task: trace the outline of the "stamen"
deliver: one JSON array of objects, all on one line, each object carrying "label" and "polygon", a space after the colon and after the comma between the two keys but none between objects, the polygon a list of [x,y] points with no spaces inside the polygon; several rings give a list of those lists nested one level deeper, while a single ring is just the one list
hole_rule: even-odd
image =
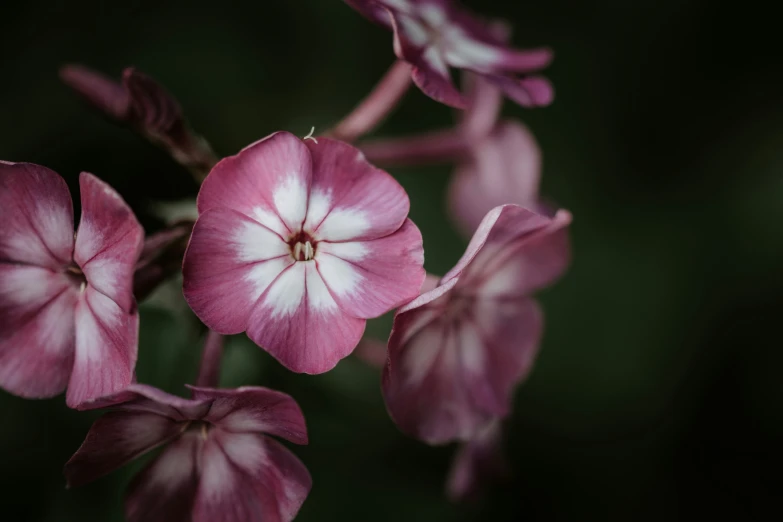
[{"label": "stamen", "polygon": [[313,141],[317,144],[319,144],[318,143],[317,139],[313,137],[315,131],[315,127],[314,125],[311,129],[311,130],[308,135],[303,138],[305,140],[309,139]]},{"label": "stamen", "polygon": [[305,260],[309,260],[313,259],[314,255],[314,250],[310,242],[308,240],[305,244],[304,250],[305,256]]},{"label": "stamen", "polygon": [[292,253],[294,258],[298,261],[308,261],[314,259],[315,250],[313,246],[310,242],[311,241],[307,241],[303,244],[302,242],[297,242],[294,246]]}]

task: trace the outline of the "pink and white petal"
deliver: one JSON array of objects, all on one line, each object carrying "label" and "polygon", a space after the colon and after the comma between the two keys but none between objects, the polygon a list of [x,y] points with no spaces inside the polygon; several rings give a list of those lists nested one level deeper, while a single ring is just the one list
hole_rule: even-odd
[{"label": "pink and white petal", "polygon": [[236,155],[223,159],[212,170],[202,185],[197,201],[200,214],[214,208],[233,209],[257,221],[286,239],[291,235],[299,232],[306,215],[312,175],[312,161],[308,149],[300,139],[287,132],[278,132],[245,148]]},{"label": "pink and white petal", "polygon": [[452,43],[446,54],[446,61],[453,67],[464,68],[487,73],[513,72],[518,73],[528,73],[538,71],[550,65],[554,57],[551,49],[545,48],[526,50],[518,50],[503,46],[489,44],[469,38],[462,38]]},{"label": "pink and white petal", "polygon": [[503,91],[506,96],[517,103],[522,106],[532,108],[549,106],[554,100],[554,89],[550,81],[546,78],[542,76],[526,76],[519,78],[510,76],[486,74],[485,78]]},{"label": "pink and white petal", "polygon": [[164,448],[158,456],[140,473],[132,481],[127,492],[125,502],[125,514],[127,522],[192,522],[193,508],[199,481],[199,454],[204,444],[200,431],[188,430]]},{"label": "pink and white petal", "polygon": [[187,399],[167,393],[152,386],[137,383],[133,383],[120,391],[102,396],[96,399],[84,402],[79,405],[79,410],[90,410],[102,408],[110,408],[116,411],[150,413],[168,417],[174,421],[181,422],[193,420],[199,420],[204,417],[211,405],[211,401]]},{"label": "pink and white petal", "polygon": [[515,122],[504,122],[487,138],[474,148],[472,160],[462,164],[457,168],[449,190],[449,200],[451,212],[462,230],[468,234],[472,234],[485,214],[496,206],[510,203],[536,210],[541,169],[541,154],[540,149],[531,132],[522,124]]},{"label": "pink and white petal", "polygon": [[320,241],[336,241],[374,239],[388,235],[400,228],[407,216],[410,206],[410,201],[404,189],[392,176],[370,164],[358,149],[344,142],[320,137],[317,143],[308,139],[307,145],[313,157],[313,180],[307,216],[303,229]]},{"label": "pink and white petal", "polygon": [[262,520],[266,522],[289,522],[294,519],[310,490],[312,485],[310,474],[300,460],[281,444],[264,435],[226,432],[216,429],[211,432],[204,446],[201,468],[201,477],[194,505],[193,522],[253,522]]},{"label": "pink and white petal", "polygon": [[16,395],[31,398],[52,397],[64,391],[70,377],[74,351],[74,309],[76,305],[76,291],[65,276],[46,269],[31,266],[0,264],[0,387]]},{"label": "pink and white petal", "polygon": [[428,48],[417,61],[413,62],[412,77],[414,82],[424,94],[441,103],[459,109],[464,109],[469,105],[452,81],[448,66],[436,48]]},{"label": "pink and white petal", "polygon": [[83,444],[65,465],[64,472],[69,487],[80,486],[103,476],[121,467],[151,450],[167,442],[181,433],[183,425],[166,417],[147,412],[109,412],[100,417],[91,427]]},{"label": "pink and white petal", "polygon": [[350,354],[358,343],[364,330],[365,320],[355,318],[343,312],[335,301],[318,273],[314,261],[295,263],[288,268],[271,284],[254,309],[249,321],[248,336],[290,370],[301,373],[316,374],[323,373],[333,368],[342,359]]},{"label": "pink and white petal", "polygon": [[143,247],[144,231],[130,208],[114,189],[93,175],[83,171],[80,176],[82,215],[75,242],[74,259],[84,273],[89,285],[109,297],[125,312],[130,312],[135,305],[133,294],[133,273]]},{"label": "pink and white petal", "polygon": [[0,262],[10,262],[30,264],[58,270],[71,263],[73,252],[73,211],[71,197],[65,181],[54,171],[38,165],[26,163],[9,163],[1,162],[0,167],[0,221],[4,224],[0,229]]},{"label": "pink and white petal", "polygon": [[189,305],[200,319],[212,329],[222,334],[236,334],[246,330],[252,309],[267,287],[286,268],[294,263],[288,245],[274,232],[236,210],[213,208],[202,213],[196,223],[183,262],[184,295]]},{"label": "pink and white petal", "polygon": [[76,409],[80,404],[125,389],[133,380],[138,348],[138,336],[139,320],[137,310],[130,313],[125,312],[110,298],[88,285],[77,302],[75,317],[75,353],[74,364],[66,396],[66,405]]},{"label": "pink and white petal", "polygon": [[344,312],[359,318],[375,318],[416,298],[427,275],[423,267],[424,257],[421,233],[409,218],[399,230],[386,237],[370,241],[335,243],[319,242],[316,260],[318,270],[335,301]]},{"label": "pink and white petal", "polygon": [[211,406],[205,420],[214,424],[223,430],[234,432],[250,432],[265,433],[286,439],[297,444],[308,444],[307,432],[303,413],[294,399],[286,394],[263,387],[242,387],[235,389],[221,389],[190,387],[196,400],[211,401]]}]

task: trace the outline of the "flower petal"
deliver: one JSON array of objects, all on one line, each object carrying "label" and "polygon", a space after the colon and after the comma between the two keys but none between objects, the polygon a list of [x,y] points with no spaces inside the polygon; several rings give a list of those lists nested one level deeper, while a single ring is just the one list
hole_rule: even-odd
[{"label": "flower petal", "polygon": [[198,207],[200,214],[212,208],[233,209],[257,221],[286,239],[300,230],[305,218],[312,175],[312,161],[308,149],[300,139],[287,132],[278,132],[247,147],[234,156],[223,159],[213,169],[202,185],[198,198]]},{"label": "flower petal", "polygon": [[447,65],[440,55],[438,50],[433,48],[426,51],[417,62],[413,63],[412,76],[414,82],[424,94],[441,103],[459,109],[467,108],[467,102],[452,81]]},{"label": "flower petal", "polygon": [[88,285],[77,302],[75,321],[75,356],[73,369],[66,396],[66,404],[74,409],[82,403],[123,389],[132,382],[137,357],[139,320],[137,310],[130,313],[125,312],[110,298]]},{"label": "flower petal", "polygon": [[211,400],[211,406],[205,419],[224,430],[235,432],[265,433],[277,436],[298,444],[307,444],[307,433],[303,414],[295,400],[287,394],[261,387],[241,387],[233,390],[190,387],[196,400]]},{"label": "flower petal", "polygon": [[500,421],[494,420],[481,430],[477,437],[461,445],[453,459],[446,485],[447,494],[452,501],[459,502],[475,498],[487,484],[508,473],[508,467],[503,450],[502,443],[503,436]]},{"label": "flower petal", "polygon": [[370,241],[335,243],[319,243],[316,259],[318,270],[334,299],[343,311],[355,317],[364,318],[377,317],[417,297],[426,274],[423,267],[424,257],[421,233],[411,220],[407,220],[399,230],[383,238]]},{"label": "flower petal", "polygon": [[57,270],[71,263],[73,251],[73,211],[71,198],[65,181],[56,173],[44,167],[27,163],[10,163],[0,162],[0,220],[4,224],[0,228],[0,262],[12,262],[37,265]]},{"label": "flower petal", "polygon": [[461,229],[468,234],[473,234],[486,213],[496,206],[511,203],[536,210],[541,169],[541,151],[531,132],[522,124],[515,122],[505,122],[496,128],[489,136],[473,148],[473,159],[458,166],[450,186],[449,195],[450,210]]},{"label": "flower petal", "polygon": [[170,418],[175,421],[199,420],[204,417],[211,405],[211,401],[187,399],[167,393],[148,385],[133,383],[120,391],[97,398],[80,404],[78,410],[91,410],[101,408],[110,408],[117,411],[152,413]]},{"label": "flower petal", "polygon": [[95,71],[80,65],[66,65],[60,69],[60,79],[75,91],[87,101],[103,112],[115,119],[123,121],[129,117],[130,107],[130,98],[129,94],[123,85]]},{"label": "flower petal", "polygon": [[364,330],[365,321],[345,314],[336,303],[317,271],[314,261],[293,263],[269,287],[253,311],[249,323],[248,336],[290,370],[303,373],[316,374],[330,370],[343,358],[350,354],[358,343]]},{"label": "flower petal", "polygon": [[168,418],[153,413],[139,412],[109,412],[100,417],[91,427],[83,444],[65,465],[64,471],[69,487],[80,486],[105,475],[114,470],[119,468],[156,447],[167,442],[181,433],[182,425]]},{"label": "flower petal", "polygon": [[42,268],[24,265],[10,265],[0,263],[0,387],[20,396],[34,398],[52,397],[64,391],[71,373],[74,349],[74,309],[76,302],[76,291],[64,275]]},{"label": "flower petal", "polygon": [[204,445],[201,476],[193,512],[193,522],[255,522],[260,520],[272,522],[290,522],[295,517],[311,488],[312,480],[306,468],[297,457],[279,443],[264,435],[226,432],[215,428]]},{"label": "flower petal", "polygon": [[84,172],[80,175],[82,214],[75,241],[74,259],[84,273],[89,285],[110,298],[125,312],[130,312],[135,305],[133,295],[133,273],[143,247],[144,232],[132,211],[127,204],[112,187],[91,174]]},{"label": "flower petal", "polygon": [[553,86],[549,80],[542,76],[525,76],[520,78],[509,76],[488,74],[483,77],[494,84],[504,92],[507,97],[524,107],[544,107],[550,105],[554,100],[555,95]]},{"label": "flower petal", "polygon": [[255,304],[267,288],[284,269],[294,263],[288,245],[275,233],[248,217],[234,210],[215,208],[202,213],[195,226],[183,263],[184,295],[189,305],[200,319],[212,329],[223,334],[236,334],[246,330],[251,312]]},{"label": "flower petal", "polygon": [[131,482],[125,499],[125,514],[128,522],[191,522],[194,502],[199,480],[198,457],[204,442],[200,433],[195,431],[186,431],[177,439],[164,448],[158,456],[139,474]]},{"label": "flower petal", "polygon": [[380,238],[400,228],[407,216],[410,206],[409,199],[404,189],[392,176],[370,164],[359,150],[349,144],[325,138],[319,138],[318,143],[307,141],[313,160],[313,182],[304,229],[318,240],[337,241]]}]

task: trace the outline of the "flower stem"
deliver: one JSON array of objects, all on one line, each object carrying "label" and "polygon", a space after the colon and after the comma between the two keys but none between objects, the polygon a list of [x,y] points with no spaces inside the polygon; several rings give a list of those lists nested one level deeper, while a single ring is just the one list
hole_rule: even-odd
[{"label": "flower stem", "polygon": [[382,139],[370,141],[359,144],[360,148],[370,162],[381,164],[385,166],[398,166],[453,162],[466,157],[469,153],[470,143],[466,136],[457,130],[443,130],[424,134],[390,139]]},{"label": "flower stem", "polygon": [[327,135],[348,142],[354,141],[380,124],[392,111],[397,105],[410,86],[411,82],[411,67],[408,63],[398,59],[391,67],[366,98],[350,113],[331,130]]},{"label": "flower stem", "polygon": [[209,329],[205,342],[198,376],[196,382],[196,386],[203,387],[217,387],[219,383],[220,369],[223,347],[223,335],[217,333]]}]

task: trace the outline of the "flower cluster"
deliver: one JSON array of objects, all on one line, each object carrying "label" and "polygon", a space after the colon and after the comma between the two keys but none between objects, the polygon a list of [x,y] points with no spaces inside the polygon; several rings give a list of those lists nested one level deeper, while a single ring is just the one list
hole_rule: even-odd
[{"label": "flower cluster", "polygon": [[[550,50],[518,51],[509,46],[510,32],[504,24],[484,22],[451,0],[345,0],[361,14],[393,31],[396,62],[367,99],[323,136],[300,137],[278,131],[221,160],[187,124],[177,101],[153,80],[130,67],[118,83],[79,65],[63,67],[61,78],[92,105],[169,152],[200,183],[196,220],[183,220],[146,237],[131,209],[111,187],[88,172],[80,175],[81,219],[75,233],[73,205],[67,183],[55,172],[32,163],[0,163],[0,387],[23,398],[47,398],[66,392],[66,405],[77,410],[107,409],[92,426],[83,445],[64,467],[70,487],[90,482],[156,448],[163,449],[131,483],[124,506],[128,521],[291,521],[311,489],[311,478],[303,463],[271,435],[299,445],[308,443],[304,415],[292,397],[263,387],[217,388],[223,336],[243,333],[290,371],[311,374],[327,372],[353,352],[383,367],[382,390],[389,414],[401,431],[428,444],[461,443],[447,485],[453,500],[473,495],[492,477],[507,470],[500,445],[503,420],[511,414],[514,391],[531,370],[541,341],[543,314],[532,294],[557,280],[569,266],[568,212],[538,199],[541,154],[531,132],[522,123],[498,119],[504,96],[526,107],[545,106],[554,99],[550,83],[537,73],[552,61]],[[181,270],[184,300],[208,330],[201,368],[188,400],[135,381],[139,323],[137,303]],[[464,255],[443,278],[425,273],[422,233],[408,217],[410,201],[405,190],[389,173],[376,167],[449,161],[456,169],[447,195],[454,222],[470,240]],[[412,80],[430,98],[463,110],[455,127],[410,137],[355,142],[396,107]],[[396,309],[389,342],[363,338],[366,322]],[[451,69],[463,70],[462,89],[451,80]]]}]

